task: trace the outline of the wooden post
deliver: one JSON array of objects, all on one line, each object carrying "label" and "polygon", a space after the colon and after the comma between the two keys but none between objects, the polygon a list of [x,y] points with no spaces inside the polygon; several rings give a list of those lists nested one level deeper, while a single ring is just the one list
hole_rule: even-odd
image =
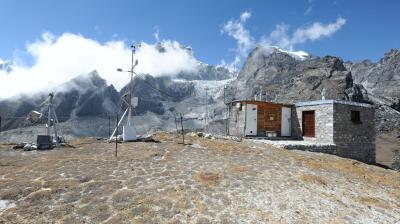
[{"label": "wooden post", "polygon": [[118,113],[117,111],[116,120],[116,127],[115,142],[115,157],[117,157],[118,143]]},{"label": "wooden post", "polygon": [[179,132],[178,128],[177,119],[174,113],[174,116],[176,128],[177,137],[179,137]]},{"label": "wooden post", "polygon": [[184,135],[183,121],[183,117],[182,114],[180,114],[181,128],[183,142],[183,146],[185,144]]},{"label": "wooden post", "polygon": [[230,106],[226,105],[226,110],[225,125],[225,136],[228,136],[229,134],[228,128],[229,124],[229,122],[228,124],[230,114],[229,113],[229,107]]}]

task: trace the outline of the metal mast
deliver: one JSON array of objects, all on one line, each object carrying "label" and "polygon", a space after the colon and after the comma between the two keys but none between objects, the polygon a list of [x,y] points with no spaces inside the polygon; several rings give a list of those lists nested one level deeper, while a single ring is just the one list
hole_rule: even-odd
[{"label": "metal mast", "polygon": [[208,106],[209,108],[208,103],[208,92],[209,88],[207,86],[205,89],[206,107],[205,122],[205,128],[207,131],[207,127],[209,120],[208,122],[209,118],[209,111],[207,110],[209,110]]},{"label": "metal mast", "polygon": [[[126,71],[119,68],[116,70],[119,72],[126,72],[130,73],[130,81],[128,89],[128,93],[124,94],[125,95],[121,98],[121,102],[126,104],[128,106],[127,107],[124,112],[117,124],[114,130],[109,139],[110,142],[115,133],[116,135],[116,140],[118,134],[117,132],[118,128],[121,124],[126,114],[128,114],[127,121],[126,125],[123,125],[123,137],[124,141],[129,141],[136,140],[136,132],[133,125],[131,123],[132,110],[135,106],[133,104],[132,94],[133,90],[133,75],[135,74],[134,69],[138,64],[138,60],[134,60],[134,56],[136,48],[136,46],[132,45],[131,46],[131,66],[130,70]],[[127,102],[124,98],[126,96],[128,96]],[[136,103],[134,104],[137,104],[137,97],[135,101]]]},{"label": "metal mast", "polygon": [[129,99],[129,107],[128,112],[127,125],[130,126],[131,124],[132,106],[132,101],[133,83],[133,77],[134,71],[133,71],[135,66],[137,66],[134,63],[134,56],[136,47],[133,45],[131,45],[131,66],[130,75],[131,73],[129,88],[129,95],[128,93]]}]

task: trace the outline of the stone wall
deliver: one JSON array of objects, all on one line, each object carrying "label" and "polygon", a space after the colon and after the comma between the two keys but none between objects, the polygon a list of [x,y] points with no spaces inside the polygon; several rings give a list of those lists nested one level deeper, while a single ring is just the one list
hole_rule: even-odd
[{"label": "stone wall", "polygon": [[292,131],[293,137],[301,139],[303,138],[302,133],[302,111],[315,111],[315,138],[307,138],[307,140],[315,141],[317,143],[323,143],[332,144],[334,143],[333,134],[333,104],[324,104],[320,105],[303,106],[294,108],[292,112]]},{"label": "stone wall", "polygon": [[[332,101],[326,102],[310,102],[310,106],[303,102],[303,105],[292,108],[292,137],[296,139],[302,139],[316,143],[314,147],[308,147],[302,150],[321,152],[338,155],[339,156],[354,159],[368,163],[375,163],[375,139],[374,116],[374,109],[367,105],[350,102]],[[230,108],[229,125],[229,135],[240,137],[244,137],[245,119],[245,108],[243,105],[241,110],[234,106]],[[307,138],[302,136],[302,111],[315,111],[315,138]],[[354,123],[351,119],[351,110],[360,112],[361,123]],[[326,144],[330,146],[317,147],[318,144]]]},{"label": "stone wall", "polygon": [[[374,109],[370,107],[334,103],[334,142],[337,146],[337,152],[340,156],[354,159],[369,163],[375,163],[375,138]],[[356,111],[360,111],[360,123],[353,122],[351,119],[351,110]]]}]

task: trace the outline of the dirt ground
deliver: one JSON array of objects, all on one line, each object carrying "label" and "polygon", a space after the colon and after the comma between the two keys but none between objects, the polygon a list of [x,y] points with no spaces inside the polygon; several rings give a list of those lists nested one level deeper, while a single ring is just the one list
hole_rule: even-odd
[{"label": "dirt ground", "polygon": [[115,144],[89,138],[70,142],[77,148],[65,148],[58,150],[25,152],[21,150],[14,150],[11,145],[0,145],[0,223],[266,223],[400,223],[400,172],[385,169],[330,155],[293,150],[276,149],[259,143],[244,143],[227,140],[202,138],[186,136],[187,145],[179,144],[180,139],[169,133],[160,133],[155,136],[159,143],[123,143],[118,145],[118,158],[114,156]]},{"label": "dirt ground", "polygon": [[381,134],[376,137],[376,162],[387,166],[391,167],[394,162],[393,160],[395,157],[396,150],[398,150],[400,154],[400,138],[397,137],[399,136],[395,136],[387,134]]}]

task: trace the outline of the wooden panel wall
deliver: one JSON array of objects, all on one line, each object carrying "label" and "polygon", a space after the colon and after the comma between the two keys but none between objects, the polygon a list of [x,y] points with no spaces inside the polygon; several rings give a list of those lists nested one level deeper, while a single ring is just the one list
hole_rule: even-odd
[{"label": "wooden panel wall", "polygon": [[276,104],[259,104],[258,107],[258,113],[257,120],[258,118],[257,131],[259,136],[265,136],[266,131],[272,131],[276,132],[279,137],[281,133],[281,111],[282,105]]},{"label": "wooden panel wall", "polygon": [[[245,104],[252,104],[257,105],[257,135],[265,137],[266,135],[266,131],[272,131],[277,133],[277,137],[281,135],[281,111],[283,106],[287,107],[291,107],[294,105],[286,104],[281,104],[266,102],[257,101],[249,100],[243,100],[245,101],[240,101],[240,103]],[[244,111],[242,111],[243,113],[244,115]]]}]

